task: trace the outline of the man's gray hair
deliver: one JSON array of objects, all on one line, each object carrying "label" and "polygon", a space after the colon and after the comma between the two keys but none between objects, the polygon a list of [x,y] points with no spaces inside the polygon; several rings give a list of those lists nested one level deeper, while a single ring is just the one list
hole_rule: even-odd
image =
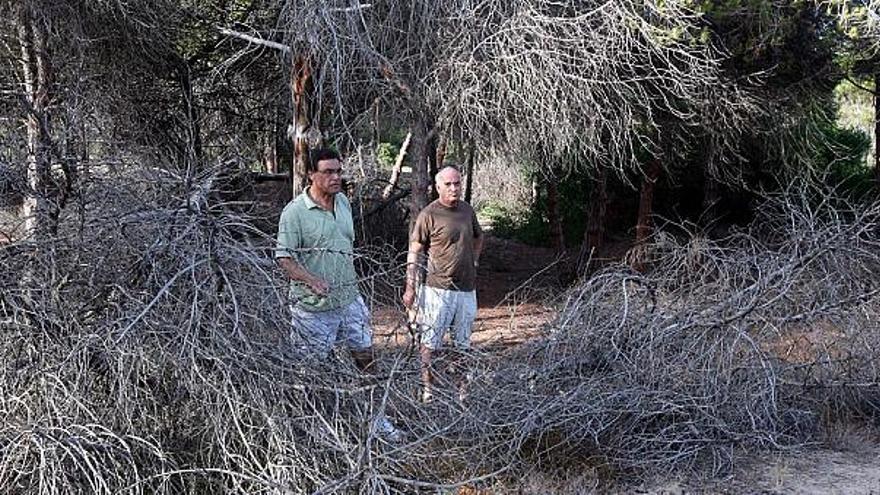
[{"label": "man's gray hair", "polygon": [[461,170],[457,165],[453,164],[446,164],[437,172],[434,178],[434,184],[440,184],[440,178],[442,173],[449,169],[454,170],[460,174],[461,174]]}]

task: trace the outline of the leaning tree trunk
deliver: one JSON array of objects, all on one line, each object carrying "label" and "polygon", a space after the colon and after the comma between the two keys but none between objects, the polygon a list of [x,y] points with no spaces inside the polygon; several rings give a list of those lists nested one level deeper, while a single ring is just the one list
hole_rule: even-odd
[{"label": "leaning tree trunk", "polygon": [[643,178],[641,187],[639,208],[636,228],[635,243],[637,246],[645,244],[651,233],[652,227],[653,201],[656,183],[659,178],[661,172],[661,168],[659,159],[651,159],[648,165]]},{"label": "leaning tree trunk", "polygon": [[547,212],[551,242],[553,247],[557,253],[562,253],[565,249],[565,243],[560,210],[558,187],[555,177],[552,177],[546,181],[547,197]]},{"label": "leaning tree trunk", "polygon": [[18,38],[21,51],[21,64],[25,93],[25,99],[28,109],[25,119],[25,125],[27,132],[27,177],[29,188],[22,206],[22,213],[24,220],[25,236],[38,242],[45,240],[55,228],[51,223],[51,219],[56,217],[52,212],[51,141],[49,107],[51,100],[52,70],[48,57],[47,36],[44,24],[34,21],[34,13],[30,2],[21,1],[17,6]]},{"label": "leaning tree trunk", "polygon": [[294,111],[293,136],[294,157],[291,172],[291,178],[292,192],[294,197],[301,193],[306,185],[308,152],[310,144],[308,137],[312,127],[310,101],[313,86],[311,62],[308,56],[297,55],[294,60],[291,70],[291,76],[290,80]]},{"label": "leaning tree trunk", "polygon": [[412,137],[412,132],[408,132],[403,142],[393,165],[391,176],[388,184],[383,191],[382,198],[388,200],[391,196],[393,191],[397,186],[402,170],[403,162],[409,148]]}]

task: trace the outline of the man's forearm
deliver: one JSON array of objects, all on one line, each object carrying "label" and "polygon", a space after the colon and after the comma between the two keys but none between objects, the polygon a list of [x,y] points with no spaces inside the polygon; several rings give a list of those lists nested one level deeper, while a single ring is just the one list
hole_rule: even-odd
[{"label": "man's forearm", "polygon": [[420,272],[419,261],[420,255],[423,249],[422,245],[418,243],[411,243],[407,255],[406,283],[406,287],[411,288],[415,288],[418,283]]},{"label": "man's forearm", "polygon": [[473,248],[473,252],[474,260],[475,264],[478,263],[481,253],[483,249],[484,241],[484,236],[482,235],[474,239]]},{"label": "man's forearm", "polygon": [[278,263],[289,279],[302,282],[309,283],[315,280],[315,276],[291,258],[277,258]]}]

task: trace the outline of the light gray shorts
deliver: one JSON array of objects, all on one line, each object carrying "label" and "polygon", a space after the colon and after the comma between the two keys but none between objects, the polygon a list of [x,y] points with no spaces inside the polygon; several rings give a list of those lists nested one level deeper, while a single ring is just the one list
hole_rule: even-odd
[{"label": "light gray shorts", "polygon": [[469,348],[473,323],[476,317],[477,309],[476,295],[475,291],[459,291],[440,289],[422,285],[419,295],[419,312],[417,321],[422,331],[421,344],[432,350],[441,348],[444,335],[447,329],[451,329],[451,339],[454,345],[459,348]]},{"label": "light gray shorts", "polygon": [[362,298],[358,296],[356,300],[344,307],[326,311],[316,312],[307,311],[295,306],[291,306],[292,318],[291,340],[296,349],[315,355],[320,358],[325,358],[336,343],[343,343],[353,351],[364,351],[372,346],[372,331],[370,323],[370,313]]}]

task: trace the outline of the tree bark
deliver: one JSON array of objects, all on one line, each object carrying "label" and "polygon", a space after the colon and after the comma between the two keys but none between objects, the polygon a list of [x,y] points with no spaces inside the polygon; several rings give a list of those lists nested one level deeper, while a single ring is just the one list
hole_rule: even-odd
[{"label": "tree bark", "polygon": [[721,188],[719,182],[713,178],[706,167],[704,167],[704,178],[702,208],[702,222],[704,226],[709,226],[714,224],[718,218],[718,206],[721,196]]},{"label": "tree bark", "polygon": [[435,157],[436,168],[438,171],[443,168],[445,160],[447,149],[447,140],[445,136],[441,136],[438,140]]},{"label": "tree bark", "polygon": [[874,109],[875,113],[874,130],[874,149],[874,179],[879,188],[880,186],[880,69],[874,75]]},{"label": "tree bark", "polygon": [[22,213],[24,220],[25,236],[39,242],[46,238],[56,228],[50,224],[53,217],[57,217],[52,214],[51,140],[49,107],[51,99],[52,71],[48,57],[47,34],[43,25],[34,21],[34,13],[30,2],[21,1],[17,6],[18,38],[21,51],[21,67],[25,90],[27,145],[27,177],[29,189],[22,206]]},{"label": "tree bark", "polygon": [[277,152],[275,144],[275,133],[270,131],[264,144],[263,160],[264,166],[264,172],[268,174],[274,174],[278,173],[277,158]]},{"label": "tree bark", "polygon": [[372,126],[372,137],[371,135],[373,149],[376,150],[380,143],[380,100],[378,97],[374,99],[373,105]]},{"label": "tree bark", "polygon": [[402,170],[403,162],[410,144],[412,136],[412,132],[408,132],[402,144],[393,166],[391,176],[389,180],[389,183],[383,191],[382,198],[386,199],[390,198],[393,191],[397,186]]},{"label": "tree bark", "polygon": [[273,108],[273,112],[266,112],[269,116],[266,121],[266,128],[262,160],[264,165],[262,170],[268,174],[278,174],[278,151],[277,142],[279,134],[279,129],[277,117],[277,111]]},{"label": "tree bark", "polygon": [[475,169],[475,151],[476,147],[473,138],[469,144],[468,157],[465,166],[466,179],[465,188],[465,201],[470,204],[472,200],[473,190],[473,181]]},{"label": "tree bark", "polygon": [[310,108],[312,87],[312,70],[310,58],[304,55],[296,55],[291,70],[291,93],[293,100],[294,115],[293,132],[293,141],[294,153],[291,174],[292,193],[294,197],[301,193],[306,185],[307,169],[307,163],[310,143],[308,137],[312,125]]},{"label": "tree bark", "polygon": [[200,125],[198,108],[196,104],[195,95],[193,90],[191,70],[188,62],[182,60],[178,68],[178,79],[185,107],[187,120],[186,125],[187,139],[185,160],[194,171],[200,170],[203,156],[203,150]]},{"label": "tree bark", "polygon": [[635,240],[636,245],[643,245],[647,240],[651,233],[652,229],[653,201],[656,183],[659,178],[661,172],[660,159],[652,158],[645,171],[645,175],[642,180],[640,195],[640,200],[637,220]]},{"label": "tree bark", "polygon": [[552,177],[546,181],[547,197],[547,212],[551,242],[553,247],[557,253],[561,253],[565,251],[565,242],[560,211],[558,187],[555,177]]},{"label": "tree bark", "polygon": [[411,184],[410,221],[410,230],[411,230],[420,211],[428,204],[430,196],[430,189],[429,169],[430,155],[434,152],[429,142],[432,138],[429,126],[424,120],[419,119],[414,124],[412,129],[411,154],[412,180]]},{"label": "tree bark", "polygon": [[599,169],[597,177],[593,182],[593,193],[588,206],[588,217],[582,247],[582,253],[587,255],[600,249],[604,240],[605,222],[608,201],[607,184],[607,169],[603,167]]},{"label": "tree bark", "polygon": [[427,145],[425,151],[426,157],[428,164],[428,180],[429,184],[428,189],[428,201],[432,201],[438,199],[438,194],[436,188],[432,187],[434,184],[434,180],[439,169],[438,162],[439,153],[438,140],[436,129],[432,129],[428,134]]}]

